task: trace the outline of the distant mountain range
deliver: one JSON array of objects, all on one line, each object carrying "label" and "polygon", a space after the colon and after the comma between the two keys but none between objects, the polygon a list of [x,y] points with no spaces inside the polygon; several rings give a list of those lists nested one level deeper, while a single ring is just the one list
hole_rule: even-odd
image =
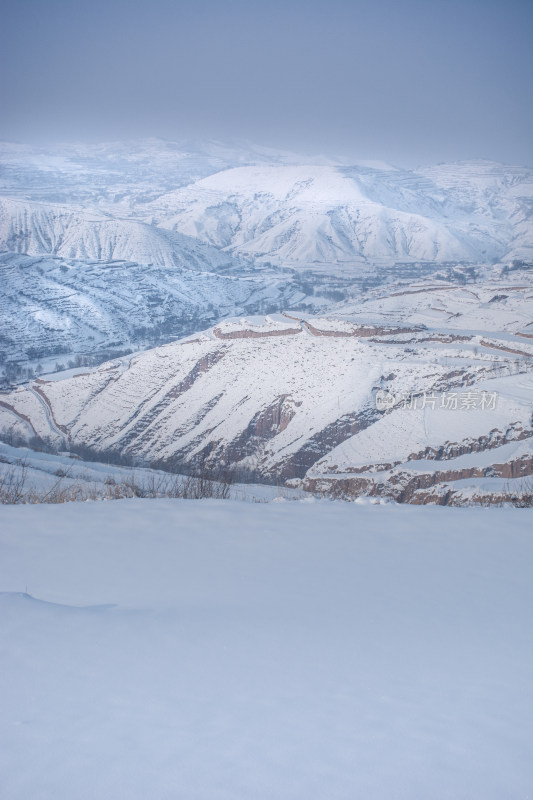
[{"label": "distant mountain range", "polygon": [[[138,142],[40,148],[6,143],[0,145],[0,274],[2,280],[0,354],[4,361],[37,364],[27,353],[37,354],[40,362],[59,353],[98,354],[113,348],[132,348],[169,340],[232,314],[280,310],[297,306],[323,310],[366,282],[377,283],[383,270],[393,279],[451,266],[531,261],[533,245],[531,217],[533,170],[484,162],[470,162],[409,171],[382,164],[345,165],[323,158],[310,158],[246,144],[176,143],[152,139]],[[90,321],[80,319],[90,308]]]},{"label": "distant mountain range", "polygon": [[300,267],[323,263],[353,265],[354,269],[378,265],[422,261],[439,263],[453,261],[480,263],[514,259],[530,259],[532,255],[531,208],[533,197],[533,171],[484,162],[449,165],[411,172],[401,170],[330,166],[277,166],[243,167],[223,171],[154,200],[145,207],[154,223],[189,235],[238,255],[257,260]]},{"label": "distant mountain range", "polygon": [[[381,494],[412,502],[459,502],[474,497],[504,496],[504,485],[533,473],[531,416],[533,347],[531,291],[533,170],[485,162],[472,162],[405,170],[384,164],[343,164],[250,146],[208,142],[192,145],[150,140],[136,143],[45,148],[1,144],[0,249],[0,353],[6,390],[0,398],[0,427],[16,436],[52,440],[57,447],[130,458],[140,463],[190,470],[208,462],[255,480],[286,483],[335,494]],[[470,391],[485,408],[461,405]],[[435,398],[431,407],[416,406],[426,396]],[[445,405],[453,394],[459,406]]]},{"label": "distant mountain range", "polygon": [[93,259],[125,258],[141,263],[181,265],[186,261],[219,264],[220,256],[185,239],[168,234],[170,230],[219,249],[231,254],[270,263],[308,267],[318,263],[347,264],[357,267],[418,261],[480,263],[532,257],[531,209],[533,198],[533,170],[480,161],[404,170],[385,165],[342,165],[327,159],[311,159],[247,145],[231,146],[209,142],[190,146],[149,139],[138,143],[45,149],[0,144],[0,192],[18,203],[3,204],[0,248],[21,252]]}]

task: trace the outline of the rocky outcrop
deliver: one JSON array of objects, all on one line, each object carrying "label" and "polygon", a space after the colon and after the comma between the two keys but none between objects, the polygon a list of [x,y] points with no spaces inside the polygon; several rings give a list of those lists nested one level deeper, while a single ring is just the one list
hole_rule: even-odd
[{"label": "rocky outcrop", "polygon": [[[406,461],[399,469],[392,468],[385,476],[377,469],[375,478],[368,470],[359,477],[338,477],[330,474],[323,476],[310,476],[303,481],[303,488],[308,491],[324,493],[332,496],[349,497],[356,497],[360,495],[385,496],[403,503],[425,503],[435,502],[446,504],[454,491],[453,486],[455,482],[468,479],[489,478],[502,478],[508,480],[533,476],[533,457],[526,455],[503,463],[495,462],[489,465],[481,467],[474,466],[457,469],[436,469],[435,459],[428,458],[427,471],[410,471]],[[450,486],[449,493],[440,491],[426,492],[430,487]],[[532,438],[533,432],[527,431],[525,436],[518,436],[517,439]],[[468,453],[486,449],[480,441],[478,450],[471,448]],[[504,434],[499,441],[500,445],[506,442]]]},{"label": "rocky outcrop", "polygon": [[178,398],[192,387],[195,382],[217,364],[226,355],[226,350],[220,349],[212,352],[208,352],[205,356],[200,357],[188,375],[168,392],[162,402],[169,401]]},{"label": "rocky outcrop", "polygon": [[307,320],[303,322],[307,330],[315,336],[350,337],[355,337],[366,338],[376,336],[384,336],[416,333],[423,330],[423,326],[407,327],[359,326],[355,326],[350,330],[333,330],[321,329],[316,327]]},{"label": "rocky outcrop", "polygon": [[[391,474],[386,481],[380,482],[369,476],[357,478],[345,477],[336,479],[329,476],[307,478],[303,483],[303,490],[326,494],[333,497],[356,497],[362,495],[388,497],[402,503],[411,503],[434,502],[438,496],[440,503],[443,495],[439,493],[421,493],[420,490],[452,484],[457,481],[474,478],[497,477],[508,479],[521,478],[533,475],[533,459],[528,456],[502,464],[496,464],[483,468],[470,467],[459,470],[440,471],[430,472],[432,466],[428,465],[428,472],[420,473],[399,472]],[[453,487],[449,491],[453,493]]]},{"label": "rocky outcrop", "polygon": [[[257,412],[243,431],[230,443],[214,439],[203,446],[193,459],[188,459],[187,453],[178,454],[178,462],[181,455],[185,461],[209,458],[212,463],[231,464],[235,467],[237,474],[265,482],[283,482],[293,479],[302,479],[314,464],[336,446],[373,423],[379,415],[376,409],[369,409],[365,411],[344,416],[316,433],[297,450],[275,467],[265,467],[265,446],[280,433],[286,429],[297,412],[298,406],[302,404],[294,401],[289,395],[280,395],[274,402]],[[207,436],[207,431],[198,439],[198,446]],[[189,444],[188,453],[193,448]]]},{"label": "rocky outcrop", "polygon": [[328,425],[308,439],[302,447],[276,467],[276,473],[281,479],[286,480],[304,477],[309,469],[319,460],[334,448],[357,433],[368,427],[376,421],[381,413],[375,408],[370,407],[358,412],[342,416],[332,424]]},{"label": "rocky outcrop", "polygon": [[520,350],[514,348],[510,348],[503,345],[488,341],[482,338],[480,344],[485,347],[509,353],[527,357],[533,358],[533,353]]},{"label": "rocky outcrop", "polygon": [[268,440],[286,429],[288,425],[296,413],[295,406],[300,406],[302,402],[294,403],[287,394],[279,396],[276,401],[268,406],[257,414],[252,421],[248,429],[251,433],[251,435],[263,441]]},{"label": "rocky outcrop", "polygon": [[229,331],[223,331],[219,328],[215,327],[213,331],[214,336],[219,339],[230,340],[235,339],[258,338],[282,336],[293,335],[302,333],[302,328],[292,328],[276,329],[260,331],[249,329],[241,329]]},{"label": "rocky outcrop", "polygon": [[265,444],[281,432],[285,430],[295,415],[300,402],[294,402],[288,394],[282,394],[273,402],[256,413],[244,430],[230,443],[217,442],[214,448],[210,448],[225,462],[236,464],[252,456],[257,460],[259,466],[248,468],[252,472],[256,473],[259,477],[262,473],[259,464]]},{"label": "rocky outcrop", "polygon": [[533,436],[533,430],[523,429],[521,425],[517,423],[512,425],[504,432],[495,429],[486,436],[481,436],[476,439],[466,440],[459,443],[454,443],[446,442],[440,448],[427,447],[421,451],[410,454],[406,460],[407,462],[421,459],[436,460],[446,460],[455,458],[462,455],[479,452],[496,448],[511,441],[518,441],[529,438]]},{"label": "rocky outcrop", "polygon": [[[503,464],[495,464],[485,467],[471,467],[458,470],[438,471],[414,475],[407,473],[400,473],[390,480],[391,496],[400,502],[414,502],[418,490],[443,484],[452,484],[457,481],[475,478],[497,477],[507,479],[522,478],[533,474],[533,460],[529,455]],[[401,487],[400,491],[396,494],[396,487]]]}]

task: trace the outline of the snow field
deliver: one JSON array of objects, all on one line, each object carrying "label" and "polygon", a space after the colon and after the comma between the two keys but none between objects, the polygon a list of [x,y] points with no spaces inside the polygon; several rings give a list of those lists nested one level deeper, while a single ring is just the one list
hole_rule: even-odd
[{"label": "snow field", "polygon": [[360,505],[325,502],[254,504],[225,501],[128,501],[0,508],[0,651],[3,695],[0,728],[0,794],[10,800],[189,798],[200,800],[263,798],[453,800],[526,798],[532,793],[531,634],[532,611],[530,514],[516,509],[458,509]]}]

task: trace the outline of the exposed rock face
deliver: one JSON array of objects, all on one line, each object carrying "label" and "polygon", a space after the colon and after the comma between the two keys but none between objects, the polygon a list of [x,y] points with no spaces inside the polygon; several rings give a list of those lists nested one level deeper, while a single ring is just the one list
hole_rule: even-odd
[{"label": "exposed rock face", "polygon": [[486,347],[522,356],[532,357],[533,353],[522,350],[517,349],[504,346],[504,345],[482,339],[480,344]]},{"label": "exposed rock face", "polygon": [[255,414],[245,430],[230,443],[214,440],[208,445],[203,447],[194,461],[209,459],[225,464],[236,464],[247,462],[243,472],[260,481],[275,482],[303,478],[308,470],[334,447],[370,425],[376,418],[378,414],[374,408],[344,416],[308,438],[302,446],[273,468],[269,468],[265,463],[265,450],[270,442],[286,429],[296,414],[301,403],[286,395],[281,395],[271,404]]},{"label": "exposed rock face", "polygon": [[277,400],[255,416],[248,430],[253,436],[265,441],[273,437],[286,428],[296,412],[294,402],[286,395],[281,395]]},{"label": "exposed rock face", "polygon": [[261,478],[262,474],[259,464],[260,456],[266,443],[274,438],[281,432],[285,430],[295,415],[298,407],[301,403],[293,401],[288,395],[284,394],[280,396],[272,403],[256,413],[246,428],[230,443],[215,441],[210,445],[202,449],[201,457],[216,455],[224,464],[236,464],[253,455],[256,462],[247,467],[247,471]]},{"label": "exposed rock face", "polygon": [[526,457],[504,464],[495,464],[485,468],[465,468],[460,470],[436,471],[432,473],[411,477],[408,473],[404,476],[400,473],[392,483],[397,483],[398,486],[402,485],[402,478],[405,482],[397,495],[393,489],[391,495],[400,502],[411,502],[415,500],[415,494],[418,490],[441,484],[452,484],[457,481],[474,478],[499,477],[507,479],[520,478],[533,474],[533,458]]},{"label": "exposed rock face", "polygon": [[424,450],[417,453],[413,453],[408,456],[407,461],[411,461],[423,459],[436,460],[443,460],[452,459],[465,454],[481,452],[487,450],[496,448],[510,441],[518,441],[532,437],[532,430],[523,430],[520,424],[511,425],[504,433],[495,429],[486,436],[482,436],[476,439],[470,440],[466,440],[460,443],[445,443],[439,448],[426,447]]},{"label": "exposed rock face", "polygon": [[333,480],[325,478],[307,478],[302,486],[306,491],[323,493],[339,497],[356,497],[362,495],[388,497],[402,503],[415,503],[436,502],[436,498],[443,498],[442,494],[420,493],[421,490],[446,484],[450,485],[450,494],[454,492],[454,482],[471,478],[500,477],[509,480],[533,475],[533,460],[527,457],[502,465],[494,465],[485,469],[473,468],[458,470],[430,472],[416,475],[405,473],[397,473],[385,484],[376,483],[372,478],[341,478]]},{"label": "exposed rock face", "polygon": [[213,328],[213,334],[220,339],[236,339],[259,338],[285,336],[289,335],[302,334],[302,328],[287,328],[276,330],[268,330],[261,331],[246,329],[228,331],[224,331],[219,328]]},{"label": "exposed rock face", "polygon": [[352,436],[370,426],[379,417],[379,412],[374,408],[369,408],[362,411],[341,417],[333,423],[327,426],[309,438],[304,445],[282,463],[278,469],[279,476],[284,480],[303,478],[312,466],[335,447],[348,439]]},{"label": "exposed rock face", "polygon": [[337,330],[323,329],[313,326],[308,320],[303,323],[309,332],[316,336],[349,337],[359,337],[364,338],[378,336],[388,336],[405,334],[418,332],[423,329],[422,326],[412,327],[394,327],[372,326],[354,326],[352,330]]},{"label": "exposed rock face", "polygon": [[[322,492],[338,496],[355,497],[360,495],[387,496],[403,503],[410,502],[418,504],[433,502],[446,505],[454,494],[454,483],[468,479],[494,477],[510,480],[533,475],[533,457],[528,455],[503,463],[498,463],[496,454],[493,463],[482,467],[463,467],[459,469],[438,469],[436,463],[439,459],[438,451],[427,449],[422,453],[415,455],[417,459],[427,458],[427,470],[409,471],[409,462],[394,466],[387,464],[367,466],[358,471],[362,477],[307,477],[303,485],[307,491]],[[521,431],[510,430],[504,433],[499,432],[488,440],[484,436],[481,440],[462,446],[442,448],[449,460],[467,453],[476,453],[496,448],[509,440],[516,441],[528,439],[533,441],[533,430]],[[425,492],[429,487],[450,485],[449,492]],[[388,473],[384,481],[380,474],[384,467]]]},{"label": "exposed rock face", "polygon": [[162,402],[176,399],[189,390],[198,379],[205,374],[223,358],[226,352],[223,348],[209,353],[199,359],[186,377],[176,386],[169,391]]}]

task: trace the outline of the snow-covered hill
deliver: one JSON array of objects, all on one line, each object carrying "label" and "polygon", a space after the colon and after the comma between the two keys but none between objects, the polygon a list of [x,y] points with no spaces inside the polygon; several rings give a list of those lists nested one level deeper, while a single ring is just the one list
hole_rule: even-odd
[{"label": "snow-covered hill", "polygon": [[248,257],[284,264],[302,265],[347,263],[356,266],[418,261],[442,262],[455,261],[480,263],[532,256],[533,240],[531,225],[531,203],[533,196],[533,171],[483,162],[461,164],[420,172],[352,167],[318,166],[282,166],[241,167],[221,172],[155,200],[148,206],[154,222]]},{"label": "snow-covered hill", "polygon": [[84,358],[86,364],[103,352],[132,349],[167,341],[205,327],[224,316],[288,307],[305,295],[290,281],[290,276],[260,275],[242,273],[237,275],[184,268],[141,264],[125,260],[78,261],[70,258],[39,257],[6,253],[0,256],[0,316],[2,320],[0,348],[4,365],[29,365],[32,369],[39,362],[50,370],[56,362],[65,364],[76,358]]},{"label": "snow-covered hill", "polygon": [[[65,224],[65,245],[91,258],[108,257],[120,234],[110,222],[135,218],[150,223],[155,244],[144,244],[149,233],[140,227],[127,228],[125,234],[131,241],[121,257],[143,263],[154,249],[166,263],[174,263],[166,251],[171,244],[162,229],[172,229],[221,248],[273,263],[308,266],[319,263],[356,265],[421,261],[458,261],[482,263],[501,259],[532,258],[531,206],[533,195],[533,170],[487,162],[467,162],[408,170],[382,165],[342,165],[322,157],[313,159],[245,144],[232,145],[210,142],[191,144],[148,140],[139,142],[88,146],[65,146],[44,149],[5,144],[0,145],[0,191],[14,199],[83,204],[84,208],[107,216],[92,219],[99,230],[91,240],[57,209],[54,218],[55,233],[35,234],[24,252],[49,252],[49,242],[55,242]],[[16,228],[11,235],[21,237],[21,247],[28,234],[16,208],[12,208]]]},{"label": "snow-covered hill", "polygon": [[[61,380],[44,378],[1,397],[0,422],[22,434],[51,437],[63,447],[71,445],[131,455],[142,462],[182,468],[200,461],[225,466],[248,477],[276,482],[287,481],[314,490],[354,493],[378,493],[416,502],[450,496],[450,483],[468,479],[468,493],[488,494],[482,480],[495,477],[501,482],[532,474],[533,341],[531,331],[531,288],[516,277],[476,284],[467,289],[448,284],[422,284],[407,291],[376,290],[358,310],[321,318],[292,313],[229,320],[176,343],[87,370]],[[380,392],[393,399],[381,408],[377,399]]]},{"label": "snow-covered hill", "polygon": [[132,219],[113,219],[98,213],[91,213],[64,205],[55,205],[0,198],[0,250],[36,256],[44,254],[90,262],[97,261],[125,260],[150,265],[196,269],[214,271],[240,265],[237,260],[215,248],[181,234],[167,231]]},{"label": "snow-covered hill", "polygon": [[[324,309],[347,294],[356,295],[360,286],[453,266],[531,260],[533,249],[531,206],[533,194],[533,170],[475,161],[406,171],[386,164],[345,165],[323,158],[310,158],[241,143],[231,145],[215,142],[175,143],[152,139],[138,142],[48,147],[0,144],[0,244],[3,271],[1,357],[12,365],[10,374],[37,364],[25,352],[39,350],[41,361],[67,349],[70,359],[82,354],[96,356],[112,341],[122,348],[168,339],[205,326],[228,315],[292,307],[306,298],[307,308]],[[185,269],[235,277],[233,284],[204,276],[188,280]],[[71,316],[65,297],[84,307],[83,320],[74,308]],[[290,268],[303,291],[287,288]],[[254,272],[259,280],[251,293],[249,277]],[[49,258],[38,262],[10,255]],[[135,329],[158,333],[143,338]],[[28,340],[19,348],[22,331]],[[101,321],[110,312],[113,321]]]},{"label": "snow-covered hill", "polygon": [[[249,146],[208,142],[192,145],[149,140],[135,143],[41,148],[1,145],[0,270],[2,280],[0,348],[5,384],[53,369],[56,362],[76,369],[59,382],[50,376],[2,396],[1,423],[26,435],[50,436],[60,443],[125,453],[143,462],[186,466],[207,458],[266,481],[292,481],[314,490],[381,493],[415,501],[446,495],[448,482],[516,479],[531,471],[531,282],[533,170],[478,161],[406,170],[383,164],[344,164]],[[470,412],[462,395],[472,389],[479,399],[498,394],[498,405]],[[405,408],[405,397],[419,398],[437,393],[438,408]],[[378,390],[394,396],[392,407],[376,408]],[[459,392],[458,408],[447,408],[442,395]],[[130,352],[165,342],[175,343],[146,353]],[[107,352],[117,359],[94,369]]]},{"label": "snow-covered hill", "polygon": [[[225,169],[241,166],[263,164],[271,165],[313,163],[316,159],[243,142],[226,142],[203,140],[172,142],[157,137],[139,140],[93,144],[80,143],[40,146],[0,142],[0,191],[10,196],[49,202],[79,202],[87,206],[106,208],[111,212],[132,213],[136,206],[169,191]],[[333,163],[327,159],[319,159],[319,163]]]}]

